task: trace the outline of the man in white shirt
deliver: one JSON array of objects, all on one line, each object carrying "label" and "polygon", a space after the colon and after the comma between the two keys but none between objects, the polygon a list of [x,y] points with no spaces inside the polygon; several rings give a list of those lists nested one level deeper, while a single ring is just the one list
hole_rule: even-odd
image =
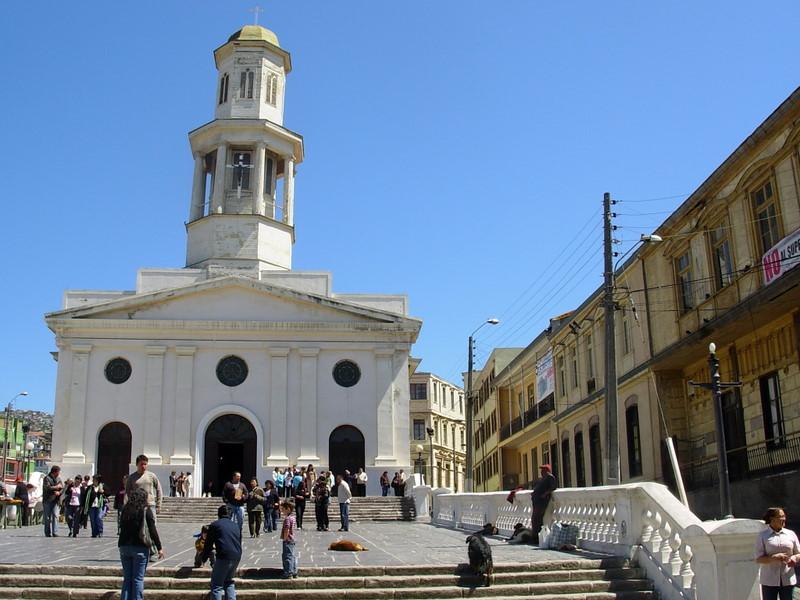
[{"label": "man in white shirt", "polygon": [[339,504],[340,512],[341,526],[338,531],[349,531],[349,511],[352,495],[349,485],[341,475],[336,475],[337,491],[337,496]]},{"label": "man in white shirt", "polygon": [[368,480],[368,475],[364,472],[363,468],[359,468],[356,475],[356,496],[362,497],[366,497],[366,488]]}]

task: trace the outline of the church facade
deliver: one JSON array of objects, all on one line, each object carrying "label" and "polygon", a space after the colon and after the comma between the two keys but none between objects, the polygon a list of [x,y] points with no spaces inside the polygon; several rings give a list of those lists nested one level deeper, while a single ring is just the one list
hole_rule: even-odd
[{"label": "church facade", "polygon": [[66,291],[62,309],[44,317],[56,338],[58,362],[52,456],[65,475],[99,473],[113,491],[139,454],[145,454],[164,484],[170,471],[191,471],[195,495],[210,483],[216,493],[234,470],[263,482],[275,467],[309,464],[339,472],[364,466],[370,477],[368,493],[376,493],[381,472],[409,469],[409,353],[422,324],[410,316],[405,295],[334,294],[330,273],[292,271],[291,263],[294,240],[294,181],[297,166],[303,161],[303,137],[283,126],[284,90],[292,60],[273,32],[259,26],[245,26],[213,53],[218,71],[215,119],[188,134],[195,162],[187,232],[187,255],[185,268],[139,270],[133,291]]}]

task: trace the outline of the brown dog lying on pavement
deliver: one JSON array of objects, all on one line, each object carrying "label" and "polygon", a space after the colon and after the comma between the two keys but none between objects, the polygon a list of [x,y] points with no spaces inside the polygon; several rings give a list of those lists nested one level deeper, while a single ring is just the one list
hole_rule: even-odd
[{"label": "brown dog lying on pavement", "polygon": [[360,544],[349,540],[338,540],[331,543],[328,550],[337,551],[352,551],[356,552],[361,551],[368,551],[368,549],[364,547]]}]

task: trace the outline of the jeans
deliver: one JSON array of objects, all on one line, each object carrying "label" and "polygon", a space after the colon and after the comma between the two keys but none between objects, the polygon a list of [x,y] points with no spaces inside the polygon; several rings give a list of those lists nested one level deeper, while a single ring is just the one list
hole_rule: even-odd
[{"label": "jeans", "polygon": [[240,535],[241,533],[244,522],[244,510],[243,506],[237,506],[232,504],[228,504],[227,506],[229,510],[230,519],[239,525]]},{"label": "jeans", "polygon": [[121,600],[142,600],[144,591],[144,578],[149,559],[149,550],[144,546],[137,546],[127,545],[119,547],[120,556],[123,572],[123,581],[121,593]]},{"label": "jeans", "polygon": [[267,532],[277,531],[278,509],[269,509],[269,508],[265,510],[265,520],[264,527]]},{"label": "jeans", "polygon": [[43,502],[44,533],[48,538],[52,535],[56,535],[59,511],[59,507],[55,499],[51,501]]},{"label": "jeans", "polygon": [[305,512],[306,506],[306,499],[300,500],[295,500],[295,507],[297,526],[298,528],[302,528],[303,524],[303,517]]},{"label": "jeans", "polygon": [[761,587],[763,600],[792,600],[794,586],[766,586],[762,585]]},{"label": "jeans", "polygon": [[349,513],[350,503],[339,503],[340,510],[341,524],[341,528],[346,531],[350,530],[349,529]]},{"label": "jeans", "polygon": [[214,600],[236,600],[236,593],[233,579],[240,560],[221,559],[217,559],[212,567],[211,580],[211,598]]},{"label": "jeans", "polygon": [[315,513],[317,524],[317,529],[326,529],[329,527],[329,523],[328,510],[329,500],[325,499],[327,500],[321,501],[317,501],[315,504]]},{"label": "jeans", "polygon": [[387,497],[388,496],[389,486],[387,485],[383,486],[381,486],[382,491],[382,495],[383,497]]},{"label": "jeans", "polygon": [[282,558],[283,572],[284,576],[297,575],[298,571],[298,563],[295,542],[283,541],[282,546]]},{"label": "jeans", "polygon": [[92,537],[102,537],[103,533],[103,522],[101,514],[101,508],[93,507],[89,509],[89,519],[91,525]]},{"label": "jeans", "polygon": [[68,529],[71,533],[74,525],[74,520],[78,517],[79,511],[79,506],[75,505],[67,505],[65,508],[65,521]]}]

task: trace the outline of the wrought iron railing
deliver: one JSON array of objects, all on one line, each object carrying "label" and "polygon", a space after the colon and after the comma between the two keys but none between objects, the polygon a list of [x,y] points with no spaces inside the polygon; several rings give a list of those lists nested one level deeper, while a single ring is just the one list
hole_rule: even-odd
[{"label": "wrought iron railing", "polygon": [[[733,449],[727,451],[729,479],[735,481],[769,474],[800,464],[800,431],[793,434]],[[719,480],[717,455],[686,463],[681,465],[682,474],[687,487],[693,489],[717,485]]]},{"label": "wrought iron railing", "polygon": [[504,440],[512,435],[521,431],[546,415],[553,412],[555,404],[553,394],[539,402],[519,416],[514,419],[505,425],[500,430],[500,439]]}]

